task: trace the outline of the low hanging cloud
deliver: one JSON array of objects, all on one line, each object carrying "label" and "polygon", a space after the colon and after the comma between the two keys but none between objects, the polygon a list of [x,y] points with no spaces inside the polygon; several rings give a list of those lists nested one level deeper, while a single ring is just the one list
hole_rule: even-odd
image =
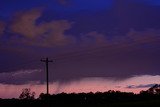
[{"label": "low hanging cloud", "polygon": [[21,40],[25,43],[32,45],[49,46],[53,46],[66,45],[72,43],[73,41],[72,37],[69,36],[71,35],[65,35],[65,31],[70,29],[73,23],[66,20],[56,20],[49,22],[44,22],[38,23],[37,21],[42,15],[43,11],[38,9],[34,9],[32,10],[20,13],[17,14],[14,19],[15,19],[12,24],[10,28],[13,33],[18,34],[24,39]]},{"label": "low hanging cloud", "polygon": [[142,84],[138,85],[137,86],[135,85],[130,85],[125,88],[131,88],[129,89],[134,88],[149,88],[155,85],[156,84]]},{"label": "low hanging cloud", "polygon": [[18,84],[16,85],[20,84],[19,85],[21,84],[32,83],[32,81],[36,82],[38,81],[42,83],[44,77],[42,76],[44,75],[41,69],[29,69],[27,70],[21,70],[13,72],[8,72],[0,73],[0,83],[9,84]]},{"label": "low hanging cloud", "polygon": [[[142,75],[140,76],[134,76],[130,78],[124,80],[118,81],[116,79],[112,78],[108,78],[92,77],[84,78],[76,81],[72,81],[63,83],[57,81],[53,82],[50,82],[50,93],[53,94],[61,93],[63,92],[68,93],[72,93],[91,92],[104,92],[110,90],[120,91],[127,92],[131,92],[138,93],[142,90],[146,90],[150,87],[146,87],[146,85],[151,84],[158,84],[160,81],[160,76],[158,75],[152,76],[154,75]],[[38,82],[34,82],[27,84],[16,85],[12,84],[5,84],[1,83],[0,86],[0,98],[18,98],[18,97],[20,94],[22,89],[25,88],[30,88],[31,90],[36,92],[36,97],[38,97],[41,92],[45,93],[46,89],[46,84],[41,84]],[[128,88],[128,86],[140,86],[141,84],[141,87]],[[143,84],[143,88],[142,86]],[[147,81],[144,81],[145,80]]]}]

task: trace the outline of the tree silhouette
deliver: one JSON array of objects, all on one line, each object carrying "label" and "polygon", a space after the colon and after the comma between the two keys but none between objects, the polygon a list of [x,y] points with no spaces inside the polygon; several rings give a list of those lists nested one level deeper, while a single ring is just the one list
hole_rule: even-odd
[{"label": "tree silhouette", "polygon": [[[154,86],[150,88],[146,91],[141,91],[141,93],[139,94],[135,94],[131,92],[123,92],[111,90],[104,92],[100,92],[92,93],[94,92],[86,93],[65,93],[53,94],[53,95],[42,93],[40,94],[38,99],[34,99],[35,95],[35,92],[33,92],[28,88],[23,89],[22,92],[19,97],[20,99],[24,99],[25,100],[13,99],[0,99],[0,107],[9,107],[13,106],[18,107],[50,107],[55,106],[61,107],[65,106],[74,107],[107,107],[105,106],[111,107],[115,107],[119,106],[126,107],[132,107],[155,106],[160,104],[160,100],[159,87],[160,85],[154,85]],[[155,93],[149,93],[151,92],[157,92]],[[149,89],[150,91],[150,92],[148,91]]]},{"label": "tree silhouette", "polygon": [[35,99],[35,92],[31,92],[31,89],[29,88],[24,88],[26,89],[22,89],[22,92],[19,97],[21,99],[25,99],[30,100],[31,99]]}]

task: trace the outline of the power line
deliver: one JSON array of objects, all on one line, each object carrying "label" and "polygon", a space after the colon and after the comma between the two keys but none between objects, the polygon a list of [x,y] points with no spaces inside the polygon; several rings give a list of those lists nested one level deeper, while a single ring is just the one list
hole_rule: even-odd
[{"label": "power line", "polygon": [[[90,49],[77,51],[75,52],[70,52],[55,56],[54,58],[58,60],[64,60],[70,58],[75,58],[73,57],[77,58],[78,56],[89,55],[94,54],[105,51],[105,49],[109,50],[111,52],[113,52],[109,54],[114,54],[112,53],[119,55],[118,53],[120,53],[118,52],[122,50],[118,50],[116,49],[121,49],[129,47],[130,50],[127,51],[132,52],[134,53],[132,49],[132,47],[134,47],[138,45],[139,47],[139,43],[131,43],[131,44],[119,46],[118,44],[115,44],[107,46],[102,46],[104,47]],[[151,43],[155,41],[160,41],[158,40],[153,40]],[[145,41],[150,39],[144,39]],[[116,46],[115,48],[111,48],[115,46]],[[142,43],[140,44],[144,44],[146,43]]]},{"label": "power line", "polygon": [[[105,51],[105,49],[111,50],[109,51],[112,52],[111,54],[115,53],[113,54],[120,55],[118,54],[120,50],[116,50],[118,49],[121,49],[129,47],[130,48],[135,47],[135,46],[147,43],[146,41],[150,41],[148,42],[151,43],[158,42],[158,44],[160,39],[159,37],[156,39],[144,38],[139,40],[135,40],[138,42],[128,43],[130,44],[126,45],[125,44],[121,46],[121,45],[119,46],[118,44],[120,43],[111,44],[107,46],[97,47],[99,48],[85,49],[81,50],[72,52],[70,52],[62,54],[57,55],[53,58],[59,61],[62,61],[66,59],[72,58],[76,58],[80,56],[83,57],[87,57],[83,55],[88,55],[86,56],[90,55]],[[37,60],[34,60],[30,61],[24,63],[16,64],[14,68],[11,69],[13,69],[19,67],[23,67],[32,63],[33,63],[35,62],[32,62]],[[10,67],[6,67],[5,70],[6,72],[8,68],[9,68],[10,71],[11,67]],[[128,50],[130,52],[133,52],[135,54],[132,49],[130,51]],[[116,48],[111,48],[114,47]],[[143,42],[144,41],[146,42]]]},{"label": "power line", "polygon": [[79,51],[66,53],[59,55],[56,56],[55,59],[61,59],[59,60],[64,59],[70,57],[75,57],[88,54],[92,54],[98,52],[100,52],[107,48],[113,50],[112,46],[113,47],[116,46],[114,49],[114,50],[123,48],[130,47],[130,48],[141,44],[145,44],[147,42],[137,43],[140,41],[144,40],[145,41],[150,41],[150,43],[157,41],[159,41],[160,39],[160,38],[156,40],[152,39],[154,40],[152,40],[148,38],[144,38],[146,39],[137,40],[138,42],[128,43],[130,44],[126,45],[125,44],[121,46],[122,45],[119,46],[118,42],[117,44],[113,44],[106,46],[104,46],[96,48],[90,49]]}]

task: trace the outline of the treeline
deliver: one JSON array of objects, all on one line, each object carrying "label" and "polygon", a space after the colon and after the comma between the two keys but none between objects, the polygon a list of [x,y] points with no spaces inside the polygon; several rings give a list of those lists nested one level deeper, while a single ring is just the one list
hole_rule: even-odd
[{"label": "treeline", "polygon": [[156,94],[148,93],[144,91],[142,93],[138,94],[123,92],[111,90],[106,92],[101,92],[91,93],[93,92],[87,93],[78,93],[80,94],[73,93],[69,94],[63,93],[55,95],[51,95],[41,94],[38,99],[41,100],[47,100],[47,98],[50,102],[54,102],[59,104],[60,103],[66,103],[64,104],[71,103],[77,103],[84,104],[82,103],[93,104],[101,104],[119,102],[128,102],[137,101],[141,101],[146,100],[144,101],[155,99],[160,99],[160,94]]},{"label": "treeline", "polygon": [[121,106],[126,107],[140,107],[145,106],[145,107],[149,106],[153,107],[152,106],[160,105],[160,85],[154,85],[154,86],[150,88],[146,91],[141,91],[140,94],[136,94],[127,92],[122,92],[118,91],[110,90],[106,92],[101,92],[91,93],[93,92],[87,93],[81,93],[75,94],[77,93],[72,93],[68,94],[64,93],[49,95],[42,93],[40,94],[38,98],[35,99],[35,92],[31,92],[31,90],[29,89],[23,89],[21,95],[20,93],[19,99],[0,99],[0,107],[66,107],[64,106],[73,107],[117,107]]}]

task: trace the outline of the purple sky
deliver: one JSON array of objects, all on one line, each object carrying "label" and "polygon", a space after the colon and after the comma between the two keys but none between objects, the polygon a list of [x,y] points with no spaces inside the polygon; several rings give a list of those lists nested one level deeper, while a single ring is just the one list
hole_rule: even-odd
[{"label": "purple sky", "polygon": [[[18,85],[22,86],[28,84],[38,84],[43,85],[45,81],[45,65],[39,59],[47,57],[54,60],[54,62],[49,64],[49,77],[51,83],[65,84],[66,88],[68,83],[72,83],[75,81],[81,81],[85,78],[90,78],[90,84],[96,80],[92,78],[98,78],[105,79],[105,81],[121,81],[125,82],[123,87],[132,86],[135,84],[134,89],[137,86],[148,86],[154,82],[139,83],[137,80],[135,83],[126,82],[130,79],[134,77],[139,77],[147,75],[157,80],[153,83],[160,82],[157,78],[160,74],[159,70],[160,56],[159,57],[160,49],[160,4],[159,0],[83,0],[26,0],[28,1],[16,0],[12,1],[8,0],[0,0],[0,60],[0,81],[1,87],[9,86],[13,87]],[[5,97],[5,95],[1,95],[4,91],[0,90],[0,96]],[[102,90],[96,84],[97,90]],[[79,90],[84,86],[79,85]],[[14,95],[10,95],[10,97],[15,97]],[[53,88],[58,87],[53,85]],[[115,88],[111,87],[109,88],[114,89]],[[102,88],[107,90],[108,88]]]}]

